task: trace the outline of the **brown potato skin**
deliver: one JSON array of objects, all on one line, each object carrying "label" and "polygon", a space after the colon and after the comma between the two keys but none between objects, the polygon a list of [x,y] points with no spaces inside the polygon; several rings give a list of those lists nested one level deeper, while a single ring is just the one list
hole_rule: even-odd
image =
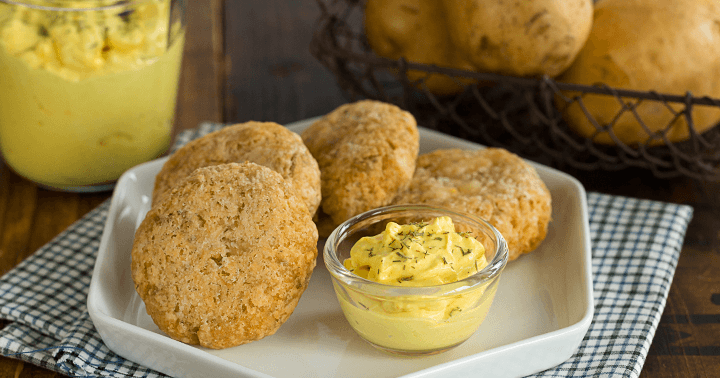
[{"label": "brown potato skin", "polygon": [[[447,21],[442,15],[441,4],[434,0],[367,0],[365,10],[365,28],[366,36],[371,47],[378,55],[395,60],[403,58],[410,62],[467,70],[473,70],[473,66],[461,57],[458,51],[452,46],[447,30]],[[412,81],[424,78],[427,89],[436,94],[445,95],[460,92],[468,81],[463,82],[445,75],[437,74],[428,75],[426,72],[410,70],[407,76]]]},{"label": "brown potato skin", "polygon": [[[720,13],[720,2],[709,0],[602,0],[595,7],[593,28],[586,44],[573,64],[559,79],[566,82],[589,85],[603,83],[612,87],[683,95],[687,90],[696,96],[720,97]],[[663,102],[645,100],[635,109],[651,134],[668,128],[665,134],[670,143],[690,138],[686,120],[683,116],[673,121],[674,116]],[[611,129],[620,142],[630,145],[644,143],[655,145],[665,143],[659,133],[652,138],[631,112],[624,112]],[[577,102],[565,108],[565,102],[557,101],[565,119],[573,130],[599,144],[616,144],[608,132],[597,133],[597,128],[589,121]],[[586,94],[582,99],[590,113],[601,127],[611,123],[621,108],[616,97]],[[693,110],[694,130],[702,132],[713,126],[720,118],[720,109],[697,105]],[[676,112],[681,109],[680,104],[672,104]],[[568,92],[565,96],[572,97],[578,93]]]},{"label": "brown potato skin", "polygon": [[[568,67],[582,47],[590,31],[592,20],[592,0],[537,0],[520,2],[497,0],[367,0],[365,10],[365,31],[369,44],[376,54],[395,60],[403,57],[408,61],[470,71],[487,72],[526,77],[556,76]],[[438,95],[447,95],[461,92],[467,84],[477,82],[466,78],[452,78],[448,76],[410,70],[407,75],[409,80],[424,78],[427,89]]]},{"label": "brown potato skin", "polygon": [[593,6],[592,0],[544,0],[522,1],[486,0],[454,0],[440,2],[447,20],[448,32],[453,45],[461,52],[462,57],[470,62],[476,70],[516,76],[535,77],[546,75],[553,77],[563,72],[572,62],[584,44],[591,30]]}]

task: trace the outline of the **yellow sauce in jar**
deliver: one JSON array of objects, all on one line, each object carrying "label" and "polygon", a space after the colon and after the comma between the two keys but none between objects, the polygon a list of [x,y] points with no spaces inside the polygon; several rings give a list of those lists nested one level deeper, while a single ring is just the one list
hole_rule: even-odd
[{"label": "yellow sauce in jar", "polygon": [[[153,0],[138,4],[129,11],[118,14],[117,10],[56,12],[0,3],[0,151],[8,165],[20,175],[45,186],[62,189],[87,186],[114,181],[128,168],[159,156],[167,149],[170,141],[184,38],[183,31],[178,23],[170,30],[169,0]],[[88,2],[65,2],[67,7],[82,6]],[[168,40],[169,35],[173,36],[171,44]]]},{"label": "yellow sauce in jar", "polygon": [[[362,337],[379,346],[398,351],[429,351],[446,349],[462,342],[473,334],[488,312],[497,286],[488,283],[469,292],[453,295],[436,296],[372,297],[349,287],[344,288],[348,296],[339,296],[341,306],[349,322]],[[438,217],[427,223],[400,225],[390,222],[383,233],[376,236],[362,238],[353,246],[350,257],[343,262],[346,268],[359,276],[373,281],[396,286],[435,286],[458,281],[478,272],[486,266],[485,249],[482,244],[470,235],[456,232],[450,217]]]}]

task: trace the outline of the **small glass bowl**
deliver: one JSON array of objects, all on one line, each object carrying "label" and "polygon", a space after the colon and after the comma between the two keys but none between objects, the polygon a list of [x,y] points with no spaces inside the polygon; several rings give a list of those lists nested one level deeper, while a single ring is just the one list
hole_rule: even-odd
[{"label": "small glass bowl", "polygon": [[[508,260],[508,253],[505,239],[493,226],[480,218],[443,209],[417,205],[399,205],[375,209],[351,218],[336,228],[326,241],[323,254],[325,263],[332,277],[333,286],[339,302],[347,320],[360,337],[381,350],[401,355],[423,355],[439,353],[460,345],[474,333],[485,318],[495,295],[500,276]],[[400,224],[430,220],[442,216],[450,216],[457,232],[469,232],[485,246],[488,265],[477,273],[459,281],[435,286],[409,287],[382,284],[357,276],[344,267],[343,261],[350,257],[350,249],[361,237],[379,235],[390,221]]]}]

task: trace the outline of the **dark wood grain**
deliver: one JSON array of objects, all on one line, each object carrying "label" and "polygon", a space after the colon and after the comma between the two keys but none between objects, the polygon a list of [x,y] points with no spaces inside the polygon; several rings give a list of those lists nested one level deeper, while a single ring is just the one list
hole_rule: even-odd
[{"label": "dark wood grain", "polygon": [[[195,127],[202,121],[241,122],[252,120],[286,123],[324,114],[346,101],[331,75],[310,55],[308,47],[313,27],[319,12],[313,1],[287,0],[246,1],[194,0],[187,3],[188,28],[177,109],[176,132]],[[705,183],[687,179],[660,180],[641,170],[609,173],[570,172],[584,184],[587,190],[692,205],[695,216],[690,224],[666,306],[640,377],[720,377],[720,229],[720,183]],[[5,273],[75,221],[107,199],[111,193],[89,194],[60,193],[39,188],[14,174],[0,160],[0,274]],[[0,378],[55,377],[59,374],[12,359],[0,357]]]},{"label": "dark wood grain", "polygon": [[234,122],[254,121],[271,121],[283,124],[327,113],[346,101],[335,84],[333,76],[322,67],[310,54],[309,47],[313,26],[319,15],[318,5],[310,1],[267,0],[263,1],[227,1],[225,9],[226,38],[225,43],[226,54],[231,63],[228,75],[228,94],[225,118]]}]

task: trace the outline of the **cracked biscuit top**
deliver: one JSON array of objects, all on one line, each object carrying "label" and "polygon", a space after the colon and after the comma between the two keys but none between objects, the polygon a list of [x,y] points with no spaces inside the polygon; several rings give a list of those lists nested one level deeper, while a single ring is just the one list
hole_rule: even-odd
[{"label": "cracked biscuit top", "polygon": [[394,105],[370,100],[365,100],[341,106],[314,123],[301,134],[303,140],[318,163],[321,171],[322,195],[320,222],[329,221],[330,225],[322,229],[330,230],[351,217],[366,211],[389,204],[397,192],[405,188],[411,180],[414,171],[419,149],[419,135],[416,122],[412,115]]},{"label": "cracked biscuit top", "polygon": [[173,153],[157,175],[153,195],[153,203],[159,202],[165,193],[197,168],[234,162],[241,163],[248,161],[270,168],[277,172],[293,186],[306,205],[311,214],[315,213],[320,203],[320,171],[317,163],[308,150],[299,135],[276,123],[251,121],[245,123],[228,126],[220,130],[191,141]]},{"label": "cracked biscuit top", "polygon": [[503,235],[508,245],[510,261],[534,250],[546,236],[552,210],[550,192],[533,167],[518,156],[504,149],[496,148],[487,148],[478,150],[441,149],[419,156],[415,174],[410,185],[393,200],[393,204],[423,204],[475,215],[489,222]]},{"label": "cracked biscuit top", "polygon": [[215,349],[244,344],[272,334],[286,321],[295,308],[310,279],[317,257],[317,230],[305,205],[281,175],[271,169],[252,163],[232,163],[197,169],[154,205],[138,228],[132,249],[132,276],[138,293],[145,303],[148,313],[161,330],[176,340]]}]

